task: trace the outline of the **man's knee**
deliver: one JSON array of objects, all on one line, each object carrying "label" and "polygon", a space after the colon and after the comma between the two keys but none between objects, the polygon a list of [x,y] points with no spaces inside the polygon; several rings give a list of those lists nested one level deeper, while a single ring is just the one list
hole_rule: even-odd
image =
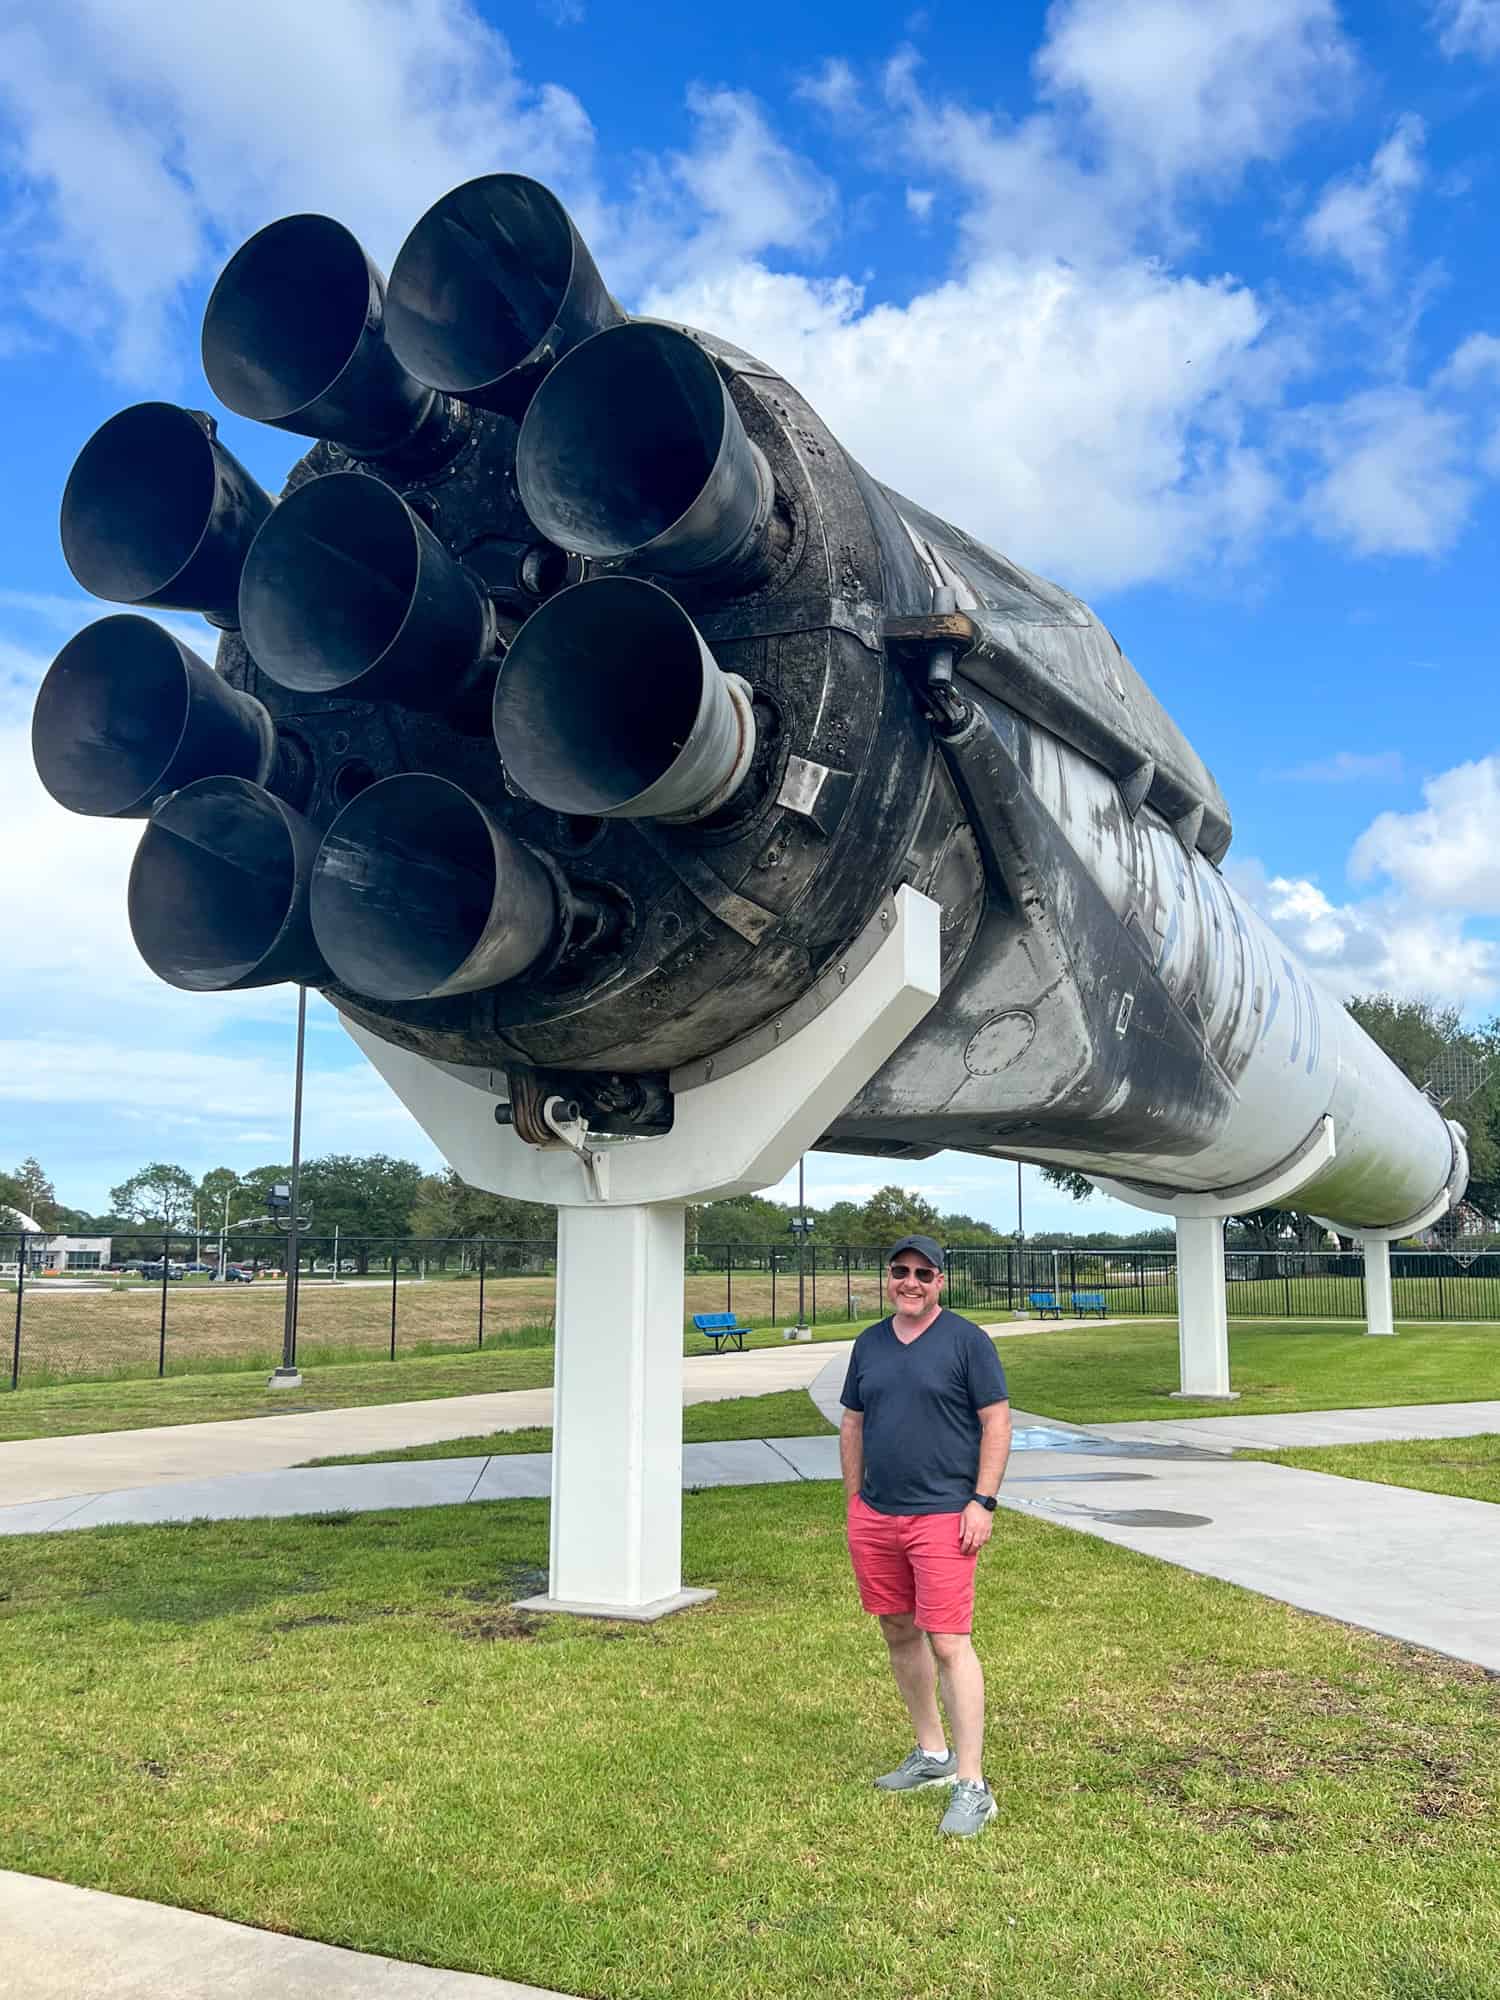
[{"label": "man's knee", "polygon": [[970,1636],[966,1634],[932,1632],[928,1636],[933,1650],[940,1664],[945,1665],[953,1664],[971,1655],[973,1651]]},{"label": "man's knee", "polygon": [[899,1647],[912,1643],[920,1635],[912,1611],[894,1614],[881,1614],[879,1620],[882,1633],[888,1646]]}]

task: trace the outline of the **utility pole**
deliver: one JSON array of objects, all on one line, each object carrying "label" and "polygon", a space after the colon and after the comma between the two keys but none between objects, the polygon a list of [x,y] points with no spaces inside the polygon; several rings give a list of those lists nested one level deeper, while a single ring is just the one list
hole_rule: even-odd
[{"label": "utility pole", "polygon": [[299,985],[292,1142],[292,1156],[289,1198],[288,1236],[283,1354],[281,1364],[270,1376],[268,1386],[274,1389],[301,1387],[302,1378],[296,1364],[296,1338],[300,1252],[300,1156],[306,1003],[306,985]]}]

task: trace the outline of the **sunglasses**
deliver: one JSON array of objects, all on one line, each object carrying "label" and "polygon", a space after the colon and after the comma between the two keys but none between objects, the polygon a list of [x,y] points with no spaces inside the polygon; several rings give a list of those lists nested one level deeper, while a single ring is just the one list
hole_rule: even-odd
[{"label": "sunglasses", "polygon": [[932,1282],[940,1273],[928,1267],[910,1267],[903,1264],[894,1264],[889,1267],[891,1277],[898,1280],[913,1278],[924,1284]]}]

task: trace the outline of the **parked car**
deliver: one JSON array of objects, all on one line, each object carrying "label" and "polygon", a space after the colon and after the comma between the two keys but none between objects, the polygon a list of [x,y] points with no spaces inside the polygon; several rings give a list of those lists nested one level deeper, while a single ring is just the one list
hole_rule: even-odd
[{"label": "parked car", "polygon": [[[222,1282],[233,1283],[249,1283],[254,1281],[254,1271],[248,1267],[232,1264],[228,1264],[222,1276]],[[218,1274],[214,1273],[215,1279],[218,1280]]]},{"label": "parked car", "polygon": [[186,1263],[181,1267],[184,1275],[207,1275],[212,1273],[214,1267],[207,1263],[195,1261]]},{"label": "parked car", "polygon": [[[163,1276],[163,1263],[160,1259],[140,1265],[140,1274],[145,1278],[160,1280]],[[167,1281],[179,1281],[184,1275],[184,1266],[175,1262],[168,1262],[166,1269]]]}]

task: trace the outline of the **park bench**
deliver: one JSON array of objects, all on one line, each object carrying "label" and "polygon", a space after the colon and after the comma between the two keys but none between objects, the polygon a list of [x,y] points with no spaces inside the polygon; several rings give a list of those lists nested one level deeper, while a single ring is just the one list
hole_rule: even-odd
[{"label": "park bench", "polygon": [[1028,1304],[1041,1317],[1051,1316],[1061,1318],[1061,1309],[1055,1294],[1050,1291],[1033,1291],[1028,1296]]},{"label": "park bench", "polygon": [[729,1312],[693,1314],[693,1324],[698,1332],[715,1343],[715,1352],[723,1352],[725,1346],[732,1342],[744,1352],[744,1335],[752,1328],[738,1323],[734,1314]]},{"label": "park bench", "polygon": [[1103,1319],[1106,1315],[1106,1304],[1103,1292],[1074,1290],[1071,1295],[1073,1311],[1081,1316],[1096,1312]]}]

